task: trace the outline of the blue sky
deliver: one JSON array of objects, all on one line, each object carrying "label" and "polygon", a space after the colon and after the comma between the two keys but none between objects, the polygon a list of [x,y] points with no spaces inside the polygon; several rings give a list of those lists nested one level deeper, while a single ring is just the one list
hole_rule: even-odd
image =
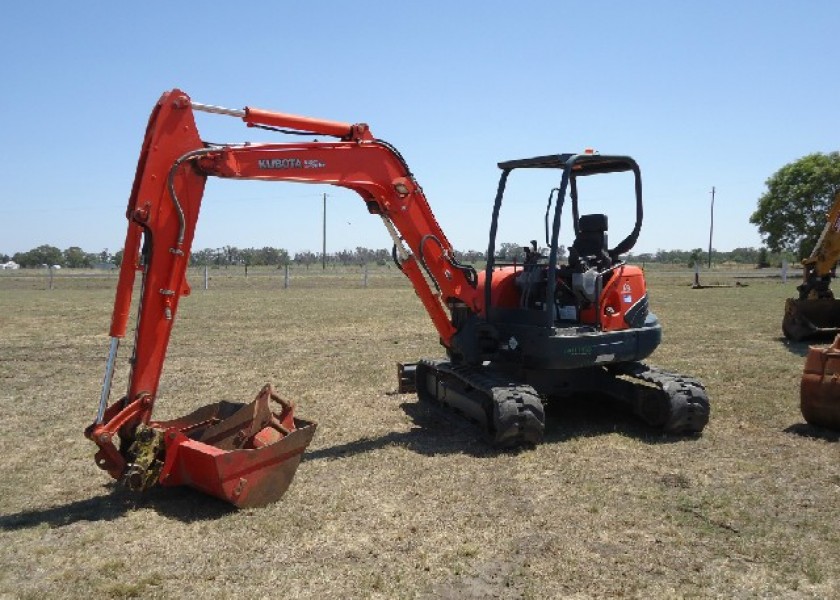
[{"label": "blue sky", "polygon": [[[840,46],[837,42],[840,5],[837,1],[572,2],[550,1],[321,2],[203,3],[7,2],[0,25],[0,122],[2,173],[0,180],[0,253],[11,254],[45,244],[96,251],[121,248],[125,231],[124,211],[149,110],[163,91],[179,86],[196,101],[239,108],[247,105],[337,120],[369,123],[375,135],[397,145],[415,173],[448,237],[457,249],[484,249],[500,160],[596,148],[603,153],[630,154],[642,165],[646,220],[635,252],[708,246],[710,190],[716,187],[714,247],[721,250],[760,245],[759,233],[748,221],[767,178],[781,166],[808,153],[834,151],[840,147]],[[391,246],[386,231],[351,192],[326,186],[210,180],[193,248],[280,246],[292,251],[321,248],[321,193],[328,193],[328,250]],[[522,181],[503,241],[524,242],[540,235],[547,187]],[[611,239],[617,241],[630,228],[630,186],[608,186],[593,195],[593,209],[611,214]],[[249,129],[235,119],[199,114],[198,125],[204,139],[212,141],[279,141],[283,138]]]}]

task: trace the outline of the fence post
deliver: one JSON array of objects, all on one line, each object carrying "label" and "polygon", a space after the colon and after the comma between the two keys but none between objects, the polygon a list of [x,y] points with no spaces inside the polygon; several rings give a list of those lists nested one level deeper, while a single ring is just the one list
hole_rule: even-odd
[{"label": "fence post", "polygon": [[204,289],[205,291],[209,289],[209,282],[208,267],[206,264],[204,267]]},{"label": "fence post", "polygon": [[785,258],[782,263],[782,268],[781,273],[782,283],[785,284],[787,283],[788,266],[788,262]]},{"label": "fence post", "polygon": [[366,263],[364,266],[363,283],[363,287],[366,288],[368,287],[368,266]]},{"label": "fence post", "polygon": [[52,266],[48,267],[48,287],[49,291],[54,289],[54,270]]},{"label": "fence post", "polygon": [[288,289],[289,285],[289,266],[287,263],[284,268],[284,282],[283,287],[284,289]]}]

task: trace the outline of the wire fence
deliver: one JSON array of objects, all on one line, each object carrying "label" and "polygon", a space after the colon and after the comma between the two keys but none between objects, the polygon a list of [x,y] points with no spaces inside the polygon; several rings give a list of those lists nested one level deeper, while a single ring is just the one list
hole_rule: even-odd
[{"label": "wire fence", "polygon": [[[192,290],[207,290],[237,288],[283,289],[296,288],[391,288],[410,284],[395,265],[356,266],[328,265],[325,270],[319,265],[304,266],[290,265],[286,267],[247,267],[242,266],[214,267],[190,267],[187,272],[187,281]],[[75,269],[21,269],[0,271],[0,290],[115,289],[120,271],[116,268],[109,270]]]},{"label": "wire fence", "polygon": [[[326,288],[346,289],[367,288],[397,288],[411,285],[399,269],[391,264],[379,265],[327,265],[325,269],[320,265],[293,265],[277,267],[247,267],[239,265],[216,267],[190,267],[186,275],[192,291],[243,288],[265,289]],[[647,264],[642,266],[649,281],[675,285],[716,286],[745,285],[759,281],[784,283],[801,280],[801,268],[773,268],[757,269],[744,266],[718,267],[696,271],[693,267],[675,265]],[[115,289],[119,271],[115,268],[110,270],[76,269],[32,269],[0,270],[0,291],[9,290]]]}]

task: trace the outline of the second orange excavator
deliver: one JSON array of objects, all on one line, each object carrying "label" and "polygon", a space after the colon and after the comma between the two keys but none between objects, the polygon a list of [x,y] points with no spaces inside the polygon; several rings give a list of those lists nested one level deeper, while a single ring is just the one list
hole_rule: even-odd
[{"label": "second orange excavator", "polygon": [[830,286],[840,254],[840,190],[835,195],[822,232],[810,256],[803,261],[803,282],[797,288],[800,296],[786,300],[782,325],[783,335],[794,341],[835,336],[834,342],[830,347],[816,346],[810,347],[807,355],[800,386],[800,405],[802,414],[808,423],[840,431],[840,334],[840,300],[836,299]]},{"label": "second orange excavator", "polygon": [[[510,447],[540,443],[544,432],[544,402],[557,401],[574,394],[607,395],[625,402],[648,424],[670,434],[698,434],[709,419],[709,401],[700,381],[641,363],[659,346],[663,329],[651,310],[643,271],[622,259],[637,241],[643,221],[641,169],[631,157],[590,152],[557,154],[500,162],[501,175],[492,213],[486,265],[481,271],[459,262],[404,157],[390,144],[374,136],[366,123],[351,124],[247,108],[234,110],[195,102],[178,89],[162,95],[150,117],[126,214],[128,227],[111,326],[111,342],[98,413],[85,434],[99,446],[95,462],[112,476],[140,490],[156,484],[188,484],[240,506],[257,506],[278,499],[287,488],[316,425],[294,416],[294,405],[266,386],[251,404],[216,402],[180,419],[163,422],[151,419],[167,347],[181,297],[189,293],[186,272],[206,179],[210,177],[330,184],[355,191],[391,234],[394,262],[410,281],[436,329],[448,357],[401,365],[400,391],[416,390],[420,397],[452,407],[479,424],[493,446]],[[532,241],[524,263],[505,263],[495,258],[500,211],[508,179],[535,170],[557,173],[545,212],[545,253]],[[633,228],[614,247],[608,244],[608,220],[605,214],[580,214],[578,180],[616,173],[632,175]],[[330,138],[326,141],[213,145],[200,139],[194,119],[195,110],[240,118],[251,127]],[[110,393],[120,338],[125,337],[135,275],[142,274],[127,392],[111,404]],[[568,263],[560,262],[561,222],[569,218],[571,244]]]}]

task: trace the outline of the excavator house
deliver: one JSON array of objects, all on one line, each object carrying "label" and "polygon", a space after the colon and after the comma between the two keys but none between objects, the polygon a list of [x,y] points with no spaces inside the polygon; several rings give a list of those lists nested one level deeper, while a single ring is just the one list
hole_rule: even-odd
[{"label": "excavator house", "polygon": [[[560,400],[573,394],[606,395],[624,402],[649,425],[671,434],[700,434],[709,419],[709,401],[700,381],[641,363],[661,342],[661,324],[650,310],[643,270],[621,260],[637,241],[643,218],[641,174],[633,158],[579,152],[500,162],[501,176],[492,213],[486,267],[480,271],[460,263],[406,162],[394,146],[374,137],[367,125],[316,119],[249,108],[239,110],[199,104],[177,89],[163,94],[150,116],[127,209],[128,227],[110,329],[111,340],[97,416],[85,433],[98,447],[95,464],[135,490],[157,485],[188,485],[241,507],[262,506],[283,496],[317,425],[294,415],[294,406],[267,384],[252,403],[218,402],[171,421],[154,421],[152,415],[169,340],[181,297],[189,293],[186,272],[206,179],[213,177],[329,184],[353,190],[382,221],[393,242],[393,259],[412,285],[438,333],[447,358],[398,365],[399,390],[450,407],[479,425],[492,445],[503,448],[538,444],[544,433],[544,402]],[[495,259],[499,215],[509,177],[523,175],[535,169],[555,171],[559,182],[550,192],[545,213],[545,250],[532,240],[522,263],[505,263]],[[613,248],[607,244],[608,219],[606,214],[580,214],[577,179],[611,173],[631,173],[635,183],[635,223],[631,232]],[[195,110],[240,118],[250,127],[329,138],[325,141],[215,145],[201,141],[194,122]],[[119,342],[125,338],[136,274],[142,275],[126,394],[113,403],[110,396]],[[559,261],[561,223],[569,196],[573,239],[567,264]]]}]

